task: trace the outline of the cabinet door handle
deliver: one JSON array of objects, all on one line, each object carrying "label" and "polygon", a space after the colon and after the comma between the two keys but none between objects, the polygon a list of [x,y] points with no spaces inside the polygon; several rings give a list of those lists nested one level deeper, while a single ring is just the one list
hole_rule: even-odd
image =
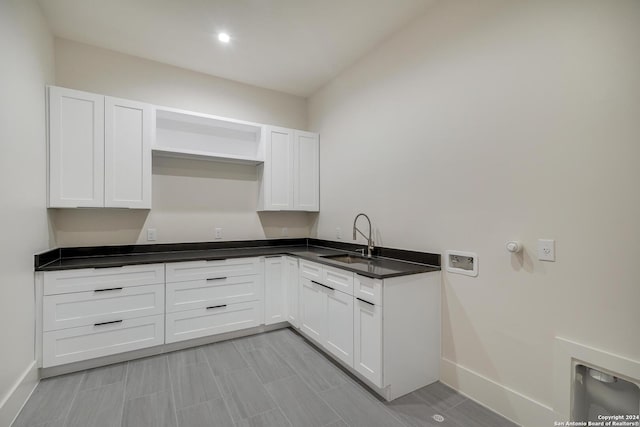
[{"label": "cabinet door handle", "polygon": [[124,321],[122,320],[114,320],[116,321],[112,321],[96,323],[95,322],[94,326],[100,326],[104,325],[113,324],[121,323]]},{"label": "cabinet door handle", "polygon": [[326,285],[323,284],[316,281],[312,281],[314,280],[310,281],[313,283],[321,286],[331,290],[334,291],[335,291],[335,289]]},{"label": "cabinet door handle", "polygon": [[206,281],[212,281],[223,280],[227,279],[226,275],[225,277],[221,277],[207,278]]},{"label": "cabinet door handle", "polygon": [[375,304],[368,301],[362,299],[358,297],[356,297],[356,299],[367,304],[372,305],[370,306],[375,306]]},{"label": "cabinet door handle", "polygon": [[221,304],[223,305],[219,305],[206,307],[206,311],[207,310],[218,308],[223,308],[227,306],[226,304]]},{"label": "cabinet door handle", "polygon": [[121,290],[124,288],[120,287],[116,287],[118,288],[112,288],[98,289],[94,290],[95,293],[99,292],[114,291]]}]

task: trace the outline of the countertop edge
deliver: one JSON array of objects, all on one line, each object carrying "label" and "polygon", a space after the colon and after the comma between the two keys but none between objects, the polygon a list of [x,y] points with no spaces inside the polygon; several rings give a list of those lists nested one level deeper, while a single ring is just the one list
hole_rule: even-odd
[{"label": "countertop edge", "polygon": [[[340,248],[332,248],[330,241],[320,241],[315,238],[311,244],[277,245],[225,247],[218,249],[202,250],[201,254],[192,254],[179,257],[181,251],[159,252],[146,252],[99,255],[74,258],[68,258],[67,262],[76,259],[84,261],[77,264],[53,265],[57,262],[62,262],[64,258],[53,259],[49,258],[46,263],[39,265],[37,257],[35,263],[35,272],[42,272],[68,270],[98,267],[102,268],[161,263],[197,261],[207,261],[234,258],[270,256],[291,256],[308,261],[342,269],[367,277],[377,279],[384,279],[431,272],[441,271],[441,266],[421,263],[394,257],[377,257],[376,259],[401,263],[407,265],[407,270],[381,274],[365,271],[340,262],[324,258],[325,255],[354,253],[345,249],[349,246],[361,247],[361,245],[346,244],[338,241]],[[60,247],[52,250],[62,254]],[[437,256],[439,262],[439,255],[425,253],[425,255]],[[99,261],[94,264],[88,261],[92,259]],[[108,262],[108,258],[114,258],[113,263]],[[420,253],[407,251],[411,255]],[[307,252],[315,252],[319,253],[312,255]],[[389,252],[394,250],[386,248]],[[401,250],[395,250],[401,254]],[[326,244],[320,246],[321,242]],[[126,261],[122,259],[126,257]]]}]

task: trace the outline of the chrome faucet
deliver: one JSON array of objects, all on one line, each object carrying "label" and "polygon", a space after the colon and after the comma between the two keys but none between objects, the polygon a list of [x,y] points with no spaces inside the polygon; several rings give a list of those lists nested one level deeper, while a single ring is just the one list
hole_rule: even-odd
[{"label": "chrome faucet", "polygon": [[[374,248],[374,243],[371,236],[372,232],[372,228],[370,219],[367,215],[363,213],[359,213],[354,219],[353,228],[353,240],[356,240],[356,232],[360,233],[367,241],[367,257],[370,258],[372,257],[372,252]],[[369,236],[367,237],[362,231],[358,229],[356,225],[357,221],[360,216],[364,216],[367,220],[369,224]]]}]

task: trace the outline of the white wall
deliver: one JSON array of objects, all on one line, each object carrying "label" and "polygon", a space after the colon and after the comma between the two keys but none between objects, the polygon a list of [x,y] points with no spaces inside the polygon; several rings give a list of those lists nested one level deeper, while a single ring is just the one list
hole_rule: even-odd
[{"label": "white wall", "polygon": [[[223,228],[223,240],[242,240],[281,236],[281,227],[286,226],[290,237],[306,237],[316,215],[303,213],[257,213],[258,185],[256,167],[179,159],[153,159],[153,198],[151,211],[101,210],[51,210],[49,214],[55,239],[52,245],[61,246],[146,243],[146,228],[156,228],[159,242],[213,241],[215,227]],[[55,39],[56,68],[56,85],[167,106],[257,122],[301,129],[306,129],[307,111],[304,98],[255,87],[63,39]]]},{"label": "white wall", "polygon": [[0,285],[0,341],[2,345],[0,352],[0,425],[8,425],[36,380],[35,372],[32,368],[34,359],[33,254],[48,248],[48,230],[45,206],[45,134],[44,85],[53,81],[53,41],[37,5],[27,0],[0,0],[0,51],[3,57],[0,73],[0,143],[2,147],[0,158],[0,194],[2,198],[0,221],[3,225],[0,249],[0,270],[2,274]]},{"label": "white wall", "polygon": [[[310,129],[321,133],[321,211],[317,227],[319,238],[334,239],[336,226],[348,231],[357,211],[369,213],[377,233],[379,245],[442,253],[448,249],[475,251],[479,256],[478,278],[443,273],[443,379],[517,421],[530,426],[540,426],[552,403],[553,337],[558,335],[640,361],[640,288],[635,260],[640,252],[640,54],[640,1],[488,1],[442,1],[309,98]],[[543,263],[536,259],[536,239],[556,238],[557,263]],[[508,254],[503,245],[510,239],[522,239],[526,249],[520,257]]]}]

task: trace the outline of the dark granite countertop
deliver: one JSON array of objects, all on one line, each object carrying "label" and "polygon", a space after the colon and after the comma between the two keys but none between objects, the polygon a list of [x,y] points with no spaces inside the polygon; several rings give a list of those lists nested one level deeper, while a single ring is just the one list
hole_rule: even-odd
[{"label": "dark granite countertop", "polygon": [[348,264],[326,258],[328,256],[353,253],[364,246],[340,242],[336,242],[313,239],[276,239],[269,240],[197,243],[117,246],[58,248],[35,255],[35,271],[49,271],[73,269],[118,267],[126,265],[176,262],[279,255],[291,255],[307,260],[355,272],[364,276],[381,279],[440,270],[440,255],[380,247],[375,248],[374,257],[355,264]]}]

